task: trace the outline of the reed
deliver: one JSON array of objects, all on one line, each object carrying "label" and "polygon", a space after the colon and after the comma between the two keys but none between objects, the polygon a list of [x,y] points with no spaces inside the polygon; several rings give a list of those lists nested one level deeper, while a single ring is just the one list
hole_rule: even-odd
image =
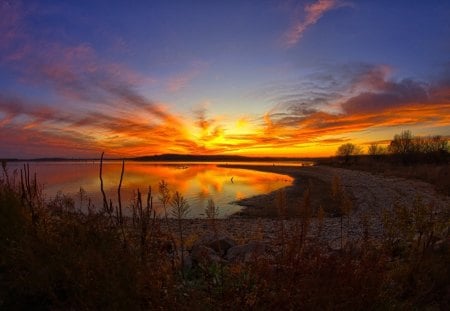
[{"label": "reed", "polygon": [[172,216],[177,220],[178,227],[179,239],[181,251],[180,250],[181,256],[181,271],[184,279],[185,255],[184,253],[185,249],[184,245],[183,226],[183,219],[187,217],[190,211],[190,207],[185,198],[177,191],[176,191],[172,199],[171,206],[172,207],[171,212]]}]

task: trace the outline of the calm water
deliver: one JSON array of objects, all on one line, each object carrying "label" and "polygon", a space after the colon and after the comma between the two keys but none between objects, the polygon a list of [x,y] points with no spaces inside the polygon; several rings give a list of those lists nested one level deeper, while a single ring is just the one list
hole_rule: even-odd
[{"label": "calm water", "polygon": [[[153,188],[154,206],[161,213],[161,207],[157,198],[158,181],[165,180],[172,191],[178,190],[187,200],[191,208],[190,217],[202,217],[209,198],[212,198],[220,210],[220,217],[226,217],[240,210],[240,206],[233,204],[236,200],[259,194],[267,193],[291,184],[293,179],[288,176],[243,169],[221,167],[213,163],[168,163],[126,162],[122,188],[122,199],[123,205],[128,206],[133,199],[135,191],[139,189],[146,194],[149,186]],[[44,185],[44,192],[48,200],[60,191],[70,195],[74,198],[76,207],[80,207],[79,191],[81,187],[85,190],[92,203],[97,207],[102,206],[99,177],[99,162],[31,162],[30,167],[30,173],[36,172],[39,182]],[[117,204],[117,188],[120,177],[121,162],[105,162],[103,168],[104,187],[108,197],[112,199],[113,204]],[[21,168],[24,163],[8,163],[9,171]],[[273,165],[271,162],[266,165]]]}]

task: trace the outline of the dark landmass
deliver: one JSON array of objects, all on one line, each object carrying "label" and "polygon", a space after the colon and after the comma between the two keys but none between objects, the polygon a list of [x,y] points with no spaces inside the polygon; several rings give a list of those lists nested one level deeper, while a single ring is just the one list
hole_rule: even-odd
[{"label": "dark landmass", "polygon": [[[233,155],[197,155],[175,154],[163,154],[161,155],[147,156],[123,158],[104,158],[104,161],[113,161],[124,160],[131,161],[166,162],[284,162],[307,161],[316,161],[321,158],[274,157],[252,157]],[[79,162],[88,161],[98,161],[100,158],[72,158],[50,157],[43,158],[21,159],[16,158],[12,159],[0,159],[1,161],[14,162],[20,162],[24,161],[31,162],[48,162],[81,161]]]},{"label": "dark landmass", "polygon": [[[4,159],[0,159],[0,161],[13,162],[82,162],[97,161],[100,159],[98,158],[82,158],[84,159],[76,158],[61,158],[57,157],[53,158],[54,157],[50,157],[48,158],[40,158],[24,159],[12,158]],[[122,160],[120,159],[106,159],[109,160]]]},{"label": "dark landmass", "polygon": [[174,154],[162,154],[164,155],[147,156],[131,158],[127,160],[144,161],[172,161],[177,162],[181,161],[192,162],[281,162],[304,161],[315,161],[315,158],[308,158],[286,157],[253,157],[233,155],[196,155]]}]

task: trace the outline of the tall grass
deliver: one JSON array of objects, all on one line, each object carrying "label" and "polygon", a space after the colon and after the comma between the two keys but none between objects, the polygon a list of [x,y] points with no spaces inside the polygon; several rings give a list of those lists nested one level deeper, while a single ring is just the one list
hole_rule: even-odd
[{"label": "tall grass", "polygon": [[[6,167],[0,182],[0,277],[0,309],[134,309],[147,308],[167,303],[173,287],[175,277],[170,265],[166,251],[162,247],[165,239],[155,222],[151,223],[151,200],[147,199],[147,206],[143,204],[139,192],[136,204],[137,213],[132,224],[126,225],[119,208],[112,214],[112,199],[100,209],[90,208],[89,200],[82,199],[88,204],[88,212],[81,213],[81,209],[75,209],[74,200],[62,194],[49,201],[44,200],[35,176],[30,173],[29,165],[25,165],[20,172],[21,180],[17,183],[7,173]],[[106,196],[103,202],[108,202]]]}]

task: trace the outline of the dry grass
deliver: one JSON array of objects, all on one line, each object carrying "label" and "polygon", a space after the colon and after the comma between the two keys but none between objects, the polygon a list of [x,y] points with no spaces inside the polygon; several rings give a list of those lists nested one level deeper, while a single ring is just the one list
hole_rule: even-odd
[{"label": "dry grass", "polygon": [[400,177],[408,179],[417,179],[432,184],[438,192],[446,195],[450,195],[450,164],[446,163],[418,163],[411,165],[404,165],[398,162],[392,160],[392,156],[385,155],[387,156],[379,156],[376,158],[368,156],[362,156],[354,157],[350,163],[344,163],[337,158],[321,159],[318,164],[351,169],[365,171],[386,176],[391,176]]}]

